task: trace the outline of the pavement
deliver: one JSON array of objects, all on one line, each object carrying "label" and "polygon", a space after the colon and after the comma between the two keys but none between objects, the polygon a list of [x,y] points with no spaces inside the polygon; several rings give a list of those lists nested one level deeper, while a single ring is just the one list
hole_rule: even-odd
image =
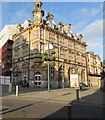
[{"label": "pavement", "polygon": [[[20,88],[19,91],[19,96],[17,97],[25,98],[34,99],[49,100],[49,99],[52,100],[56,100],[65,102],[69,102],[76,99],[76,90],[74,88],[70,88],[56,89],[50,90],[50,92],[47,91],[47,89],[37,88]],[[99,88],[98,90],[98,87],[94,87],[88,88],[87,86],[87,89],[80,91],[79,92],[79,96],[80,100],[78,101],[89,103],[98,104],[103,105],[103,103],[104,105],[103,100],[105,93],[101,92]],[[3,91],[3,97],[12,97],[16,96],[15,94],[15,90],[11,92],[8,92],[8,86],[5,87],[7,87],[7,91],[4,86]],[[4,90],[5,88],[5,92]]]},{"label": "pavement", "polygon": [[[72,118],[86,118],[90,119],[88,118],[93,118],[98,119],[96,118],[104,120],[105,118],[105,113],[104,115],[105,108],[105,104],[104,100],[105,96],[105,93],[101,92],[98,88],[94,93],[86,96],[82,96],[80,100],[78,101],[75,100],[70,103],[71,104]],[[81,94],[83,94],[82,92]]]},{"label": "pavement", "polygon": [[[16,97],[15,92],[15,88],[10,94],[8,91],[8,86],[4,86],[2,87],[3,91],[3,96],[0,98],[2,98],[3,106],[2,110],[4,110],[4,112],[8,112],[8,106],[11,105],[9,112],[11,110],[17,109],[18,107],[21,108],[21,106],[26,106],[25,101],[29,106],[31,102],[31,104],[33,104],[38,102],[39,105],[40,102],[40,106],[39,112],[37,110],[37,114],[36,116],[34,115],[32,116],[39,118],[37,117],[46,118],[48,115],[48,118],[53,117],[62,117],[62,114],[64,117],[67,113],[67,110],[65,110],[65,106],[72,104],[73,105],[72,110],[72,116],[82,117],[77,114],[79,113],[76,108],[78,108],[79,111],[80,109],[80,108],[85,108],[87,107],[78,107],[78,105],[80,105],[84,106],[88,105],[88,108],[90,108],[89,106],[95,105],[94,110],[96,110],[96,106],[98,106],[98,110],[99,109],[101,110],[98,112],[102,113],[102,107],[105,105],[103,101],[105,94],[105,93],[101,92],[99,88],[98,90],[98,87],[94,87],[88,88],[82,91],[79,91],[79,102],[77,102],[76,97],[76,91],[74,88],[70,88],[56,89],[50,90],[50,92],[47,91],[47,89],[37,88],[19,88],[19,96]],[[6,113],[4,116],[5,119],[5,116],[9,117],[11,116],[10,112],[8,115]],[[37,106],[36,106],[37,104],[35,104],[34,108],[31,108],[30,110],[31,112],[31,109],[37,108],[38,109],[39,107]],[[14,101],[22,102],[21,103],[17,105],[17,102]],[[86,112],[90,110],[89,109],[85,109],[85,110]],[[70,109],[68,109],[69,111],[68,113],[70,114]],[[42,109],[45,109],[45,111],[40,110]],[[51,108],[49,112],[49,107]],[[20,109],[20,114],[22,113]],[[84,109],[81,109],[83,112]],[[101,116],[102,118],[102,114],[100,114]],[[16,102],[13,104],[11,103]],[[30,116],[31,115],[27,116],[30,117]],[[59,112],[54,112],[57,111]],[[75,112],[76,110],[76,114]],[[44,107],[41,107],[42,106]],[[62,110],[59,110],[60,109]],[[97,111],[96,112],[97,114]],[[56,113],[58,114],[55,114]],[[38,115],[39,114],[39,117]],[[83,117],[83,114],[82,115]],[[89,114],[88,115],[89,117]]]}]

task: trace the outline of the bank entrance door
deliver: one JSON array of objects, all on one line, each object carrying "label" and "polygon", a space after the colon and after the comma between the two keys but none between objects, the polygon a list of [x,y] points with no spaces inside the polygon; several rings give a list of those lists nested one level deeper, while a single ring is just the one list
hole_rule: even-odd
[{"label": "bank entrance door", "polygon": [[41,75],[37,75],[36,73],[35,78],[35,85],[36,87],[40,87],[42,82],[42,78]]}]

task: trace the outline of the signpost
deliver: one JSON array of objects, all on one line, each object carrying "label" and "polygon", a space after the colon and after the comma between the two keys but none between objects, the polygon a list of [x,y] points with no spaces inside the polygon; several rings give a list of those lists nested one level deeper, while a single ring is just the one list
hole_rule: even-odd
[{"label": "signpost", "polygon": [[74,87],[76,90],[76,98],[79,103],[79,85],[78,74],[72,74],[71,76],[70,74],[71,87]]},{"label": "signpost", "polygon": [[79,87],[78,74],[74,74],[70,75],[70,77],[71,87],[79,88]]}]

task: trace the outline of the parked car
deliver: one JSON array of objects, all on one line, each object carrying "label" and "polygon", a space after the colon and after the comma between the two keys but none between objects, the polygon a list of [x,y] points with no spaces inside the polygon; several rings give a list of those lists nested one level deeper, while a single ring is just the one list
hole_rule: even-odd
[{"label": "parked car", "polygon": [[80,90],[82,90],[86,88],[87,87],[89,86],[82,82],[79,83]]}]

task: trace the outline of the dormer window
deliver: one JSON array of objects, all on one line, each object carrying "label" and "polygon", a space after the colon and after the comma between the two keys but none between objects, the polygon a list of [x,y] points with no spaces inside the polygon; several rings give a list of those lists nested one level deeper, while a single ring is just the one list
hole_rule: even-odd
[{"label": "dormer window", "polygon": [[58,26],[57,26],[59,31],[63,33],[64,33],[64,28],[63,28],[64,26],[61,21],[59,24],[58,22]]},{"label": "dormer window", "polygon": [[40,7],[38,3],[37,6],[38,7]]},{"label": "dormer window", "polygon": [[54,16],[52,14],[48,13],[46,18],[46,22],[49,27],[54,28],[55,24],[55,23],[53,19]]}]

